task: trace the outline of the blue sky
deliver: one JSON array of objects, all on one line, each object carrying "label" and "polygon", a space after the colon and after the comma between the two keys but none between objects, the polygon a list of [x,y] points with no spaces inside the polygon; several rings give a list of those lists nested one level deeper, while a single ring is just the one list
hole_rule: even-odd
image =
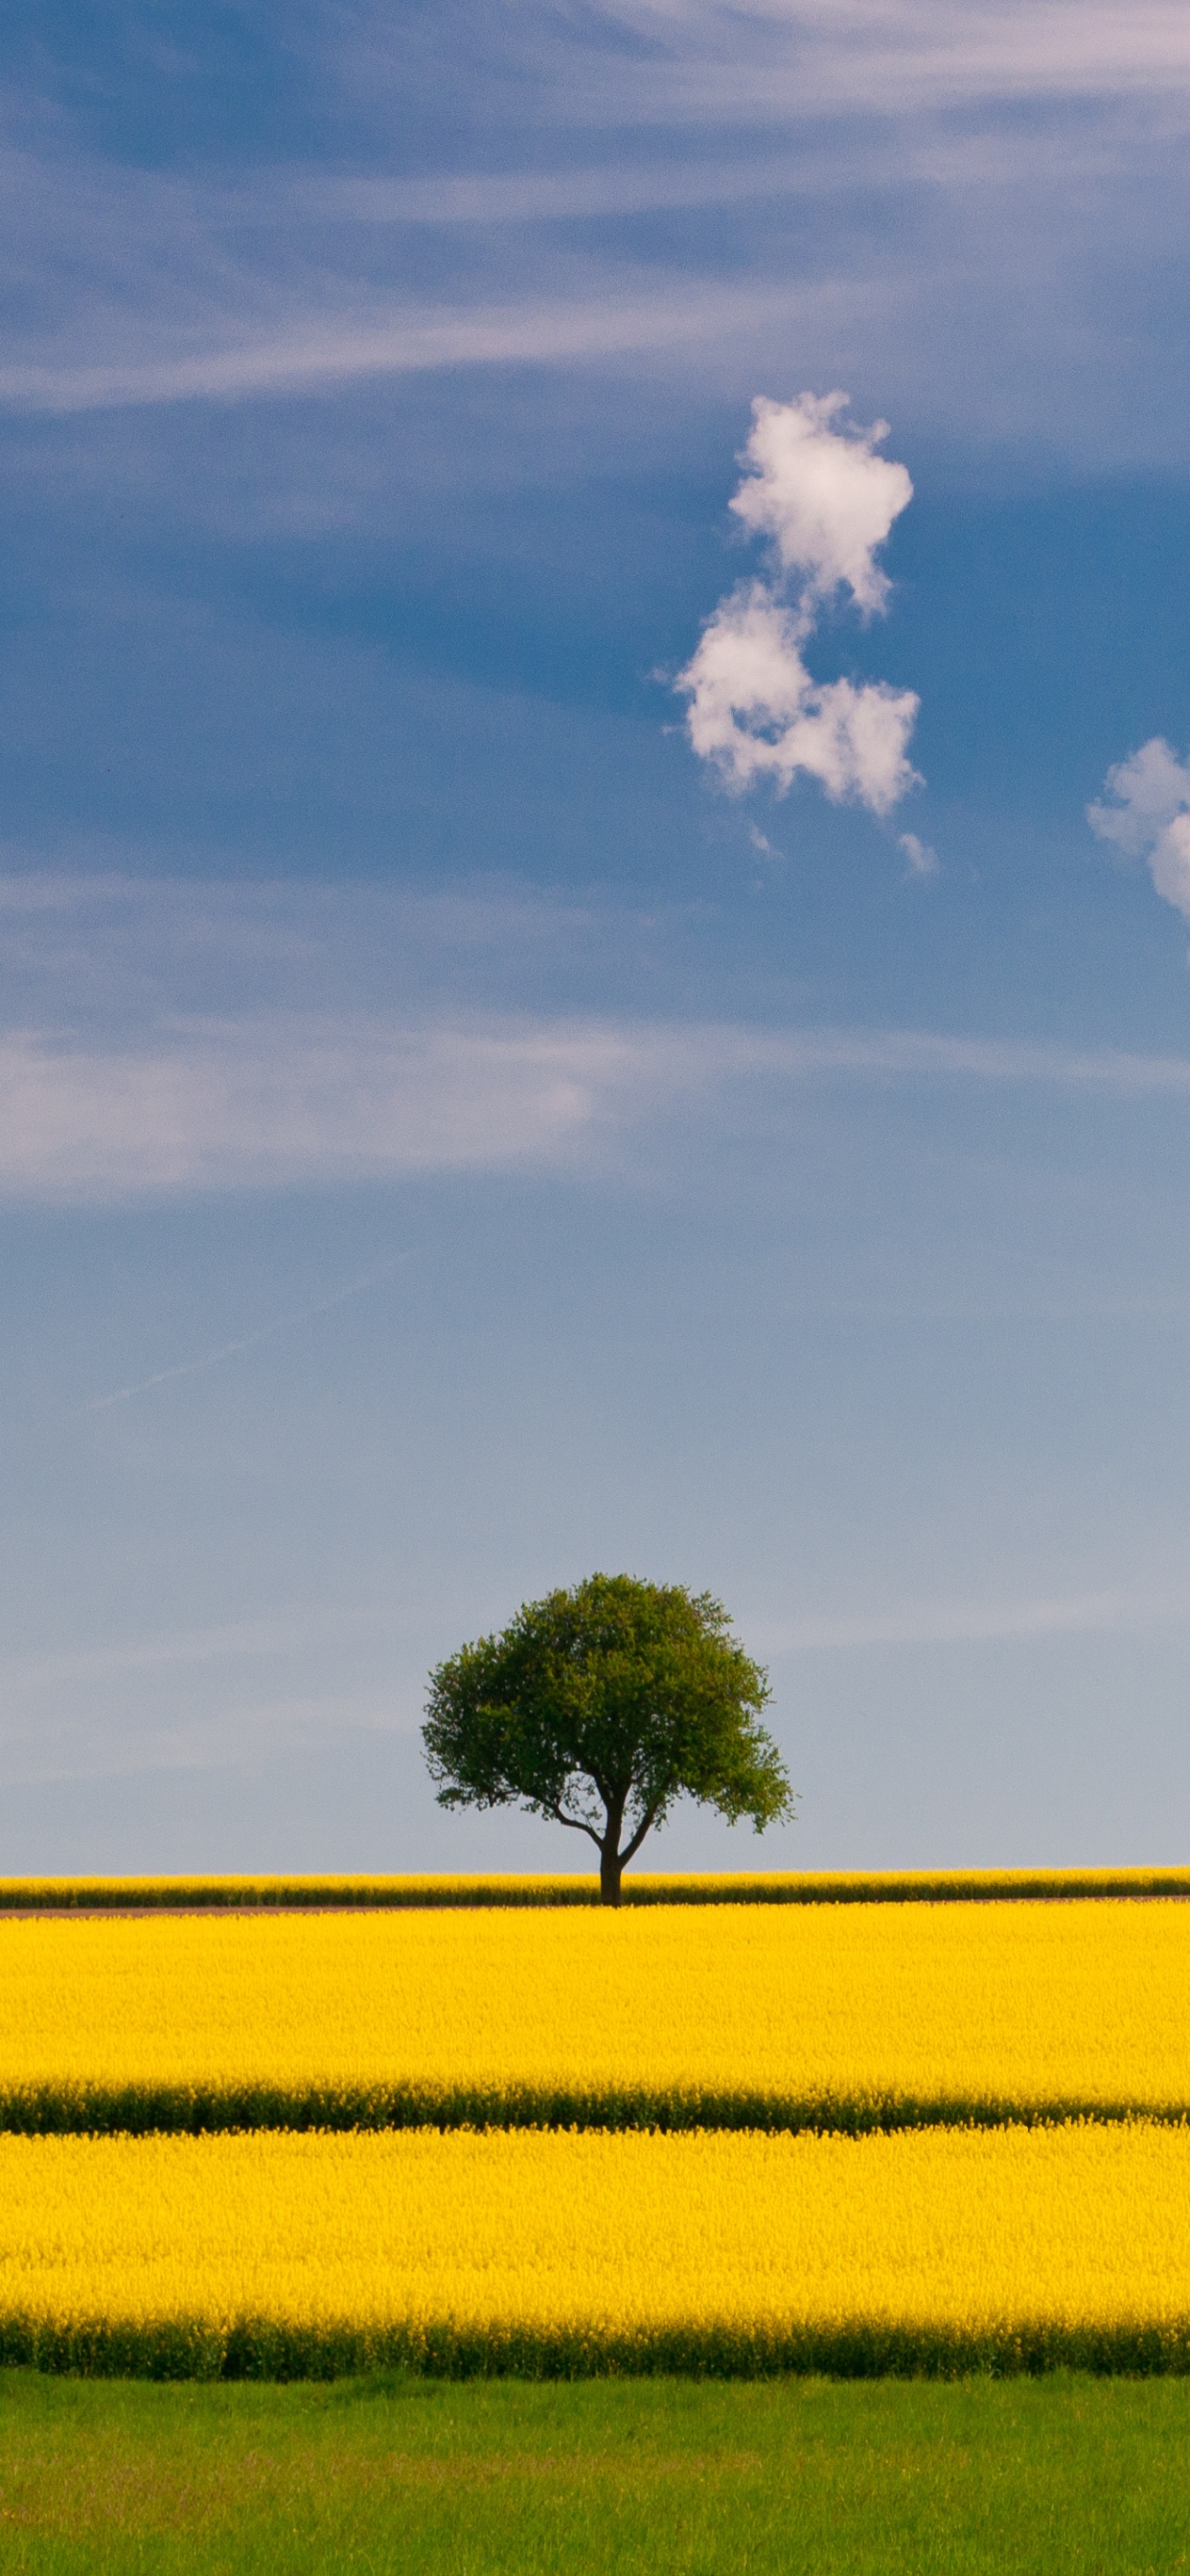
[{"label": "blue sky", "polygon": [[[428,1665],[547,1587],[605,1566],[716,1590],[771,1673],[801,1819],[763,1843],[690,1813],[647,1850],[652,1866],[1117,1862],[1184,1858],[1190,1802],[1190,1240],[1190,656],[1185,605],[1190,554],[1190,32],[1167,0],[774,0],[755,6],[119,6],[12,12],[1,32],[5,325],[0,373],[0,1094],[4,1500],[0,1868],[581,1866],[572,1839],[523,1820],[443,1817],[424,1784],[417,1735]],[[744,611],[779,695],[746,697]],[[881,769],[854,726],[891,724]]]}]

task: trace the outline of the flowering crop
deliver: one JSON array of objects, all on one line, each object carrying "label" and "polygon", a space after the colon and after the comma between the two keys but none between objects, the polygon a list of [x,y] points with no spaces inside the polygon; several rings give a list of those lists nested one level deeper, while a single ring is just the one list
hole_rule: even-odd
[{"label": "flowering crop", "polygon": [[681,2369],[739,2373],[789,2366],[843,2371],[1033,2367],[1064,2361],[1099,2367],[1190,2369],[1190,2129],[1149,2124],[919,2133],[859,2138],[515,2134],[0,2140],[0,2358],[63,2367],[178,2373],[327,2373],[391,2360],[445,2372]]},{"label": "flowering crop", "polygon": [[455,1912],[8,1921],[0,1932],[0,2127],[53,2130],[495,2123],[846,2128],[1138,2112],[1176,2118],[1190,2108],[1190,1909],[1178,1902],[953,1905]]}]

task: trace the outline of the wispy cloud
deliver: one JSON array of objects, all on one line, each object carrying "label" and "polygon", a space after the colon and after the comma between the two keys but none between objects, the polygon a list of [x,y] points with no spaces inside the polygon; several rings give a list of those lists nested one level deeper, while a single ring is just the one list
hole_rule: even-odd
[{"label": "wispy cloud", "polygon": [[[877,384],[902,419],[957,422],[978,438],[1058,435],[1082,452],[1166,453],[1181,440],[1186,396],[1173,334],[1136,317],[1127,400],[1103,366],[1093,406],[1085,398],[1095,341],[1116,345],[1085,279],[1179,257],[1186,224],[1185,135],[1190,89],[1183,11],[1151,1],[1128,13],[1061,0],[1044,5],[720,6],[477,10],[472,1],[433,13],[416,45],[389,10],[332,11],[294,47],[319,95],[340,101],[336,168],[186,155],[186,172],[130,166],[73,145],[87,121],[11,99],[0,195],[11,297],[0,408],[51,415],[314,397],[458,367],[657,367],[695,391],[714,352],[734,400],[777,349],[806,377]],[[708,263],[702,226],[676,227],[667,250],[630,232],[634,216],[697,205],[740,207]],[[471,104],[482,87],[485,129],[507,107],[510,139],[532,132],[531,167],[475,168]],[[411,178],[393,172],[393,106],[407,119],[422,95],[442,165]],[[805,208],[807,227],[781,219],[782,197]]]},{"label": "wispy cloud", "polygon": [[[788,1030],[719,1023],[644,1023],[586,1019],[393,1026],[390,1021],[248,1020],[170,1030],[127,1051],[24,1034],[0,1043],[0,1197],[85,1206],[149,1196],[373,1183],[434,1172],[602,1169],[650,1122],[683,1114],[712,1127],[741,1083],[775,1100],[787,1085],[841,1079],[1044,1085],[1135,1098],[1190,1093],[1190,1058],[1140,1056],[908,1031]],[[209,1366],[228,1350],[184,1366]]]},{"label": "wispy cloud", "polygon": [[848,397],[835,392],[781,403],[759,396],[753,404],[753,425],[742,456],[745,474],[729,505],[750,533],[770,540],[773,577],[741,583],[719,604],[675,687],[688,701],[686,724],[691,746],[738,793],[766,779],[783,795],[799,773],[815,778],[832,802],[854,799],[883,816],[915,780],[906,751],[920,701],[882,683],[815,682],[802,655],[823,607],[844,590],[864,618],[884,610],[890,587],[876,555],[913,494],[907,469],[877,453],[889,430],[883,421],[864,431],[843,421]]},{"label": "wispy cloud", "polygon": [[920,1601],[877,1612],[860,1611],[756,1628],[756,1644],[767,1655],[820,1654],[878,1648],[1025,1641],[1051,1636],[1072,1636],[1140,1630],[1155,1626],[1190,1623],[1190,1587],[1182,1583],[1159,1590],[1141,1584],[1133,1589],[1112,1586],[1074,1594],[981,1601],[977,1599]]},{"label": "wispy cloud", "polygon": [[637,82],[637,117],[678,117],[866,112],[883,116],[1021,100],[1184,95],[1190,88],[1190,44],[1178,0],[1141,0],[1124,15],[1109,0],[903,0],[883,0],[879,7],[842,10],[830,0],[762,0],[739,8],[721,0],[616,0],[594,14],[594,25],[631,31],[639,44],[631,59],[618,59],[609,42],[576,62],[576,47],[539,39],[540,60],[571,63],[576,116],[597,106],[629,114],[624,98],[631,72]]},{"label": "wispy cloud", "polygon": [[292,1608],[274,1615],[148,1634],[62,1650],[7,1656],[0,1666],[0,1685],[9,1703],[14,1694],[34,1693],[72,1685],[214,1663],[251,1662],[309,1654],[312,1649],[342,1645],[363,1635],[396,1633],[394,1621],[373,1607],[342,1611],[312,1611]]},{"label": "wispy cloud", "polygon": [[[442,896],[401,895],[385,887],[196,883],[46,875],[0,877],[0,1199],[88,1205],[146,1197],[367,1184],[434,1172],[625,1171],[664,1123],[693,1120],[706,1137],[729,1130],[743,1102],[749,1117],[777,1115],[798,1087],[835,1084],[1022,1085],[1141,1101],[1190,1093],[1190,1059],[954,1032],[806,1025],[694,1014],[644,1015],[627,1003],[543,1010],[534,997],[544,989],[631,990],[642,941],[651,955],[658,926],[616,906],[556,903],[516,887]],[[205,1368],[300,1320],[286,1309],[251,1335],[178,1360],[160,1379]],[[143,1385],[131,1380],[94,1401],[121,1401]],[[331,1295],[362,1294],[372,1269]]]},{"label": "wispy cloud", "polygon": [[[783,199],[795,204],[838,194],[843,178],[872,189],[918,187],[1016,191],[1038,168],[1039,138],[1015,121],[957,134],[945,126],[889,129],[866,119],[843,138],[835,127],[820,138],[812,131],[799,140],[798,150],[714,160],[685,150],[678,160],[647,153],[626,163],[584,165],[563,160],[556,167],[507,172],[468,170],[418,178],[326,175],[301,169],[270,170],[266,186],[208,193],[210,214],[250,221],[263,232],[329,219],[377,229],[399,226],[446,230],[554,225],[702,207],[745,207]],[[1066,127],[1049,123],[1043,150],[1054,181],[1069,186],[1118,179],[1132,165],[1136,146],[1135,118],[1125,126],[1083,115]],[[1177,90],[1156,89],[1154,103],[1162,111],[1146,124],[1155,143],[1180,137],[1190,119],[1190,83],[1185,106],[1179,111]]]},{"label": "wispy cloud", "polygon": [[891,1077],[1053,1086],[1061,1089],[1104,1091],[1126,1099],[1190,1091],[1190,1057],[1143,1055],[1108,1049],[1080,1050],[1047,1043],[963,1037],[919,1031],[817,1030],[794,1033],[739,1033],[792,1074]]},{"label": "wispy cloud", "polygon": [[500,1169],[572,1159],[576,1141],[621,1090],[640,1080],[640,1049],[630,1033],[600,1025],[400,1028],[381,1023],[277,1018],[181,1027],[134,1051],[74,1047],[22,1032],[0,1043],[0,1192],[12,1197],[110,1201],[141,1193],[309,1186],[451,1170]]},{"label": "wispy cloud", "polygon": [[323,1609],[294,1601],[254,1616],[79,1638],[64,1646],[0,1656],[0,1687],[6,1718],[0,1737],[0,1782],[80,1778],[152,1768],[205,1768],[333,1745],[362,1730],[392,1735],[414,1732],[421,1717],[421,1680],[443,1619],[443,1605],[420,1601],[413,1617],[401,1602],[378,1609],[374,1597]]},{"label": "wispy cloud", "polygon": [[828,302],[838,309],[838,288],[747,285],[727,293],[698,281],[656,294],[639,291],[592,293],[564,302],[491,303],[478,308],[398,308],[349,322],[316,312],[282,333],[242,327],[232,336],[217,332],[198,350],[113,358],[89,363],[38,361],[0,366],[0,407],[18,413],[61,415],[122,408],[318,393],[376,378],[409,376],[462,367],[546,365],[654,355],[704,342],[733,342],[809,319]]}]

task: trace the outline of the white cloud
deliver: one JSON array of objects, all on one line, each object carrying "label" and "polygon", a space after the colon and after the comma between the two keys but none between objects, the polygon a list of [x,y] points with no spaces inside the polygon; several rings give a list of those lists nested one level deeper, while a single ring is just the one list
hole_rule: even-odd
[{"label": "white cloud", "polygon": [[1182,764],[1164,738],[1154,736],[1133,756],[1109,770],[1104,790],[1115,801],[1110,804],[1095,802],[1087,807],[1087,819],[1098,836],[1116,846],[1129,857],[1146,859],[1156,891],[1190,921],[1190,760]]},{"label": "white cloud", "polygon": [[807,393],[785,404],[760,396],[753,402],[753,426],[742,455],[746,476],[728,505],[752,533],[772,537],[782,574],[800,577],[803,609],[846,586],[859,609],[869,615],[885,607],[890,586],[874,555],[913,496],[908,470],[874,452],[888,435],[888,423],[877,422],[868,430],[835,425],[847,408],[848,396],[836,390],[822,398]]},{"label": "white cloud", "polygon": [[783,607],[761,583],[742,585],[718,606],[676,687],[689,698],[687,729],[694,752],[714,765],[729,787],[742,791],[768,776],[784,794],[799,771],[816,779],[833,802],[855,798],[878,814],[885,814],[914,780],[905,752],[919,703],[915,695],[875,683],[856,685],[845,679],[819,687],[802,660],[800,613]]},{"label": "white cloud", "polygon": [[801,651],[825,602],[844,589],[866,617],[886,605],[889,584],[874,557],[913,492],[907,470],[874,453],[888,429],[880,422],[867,432],[836,424],[848,398],[837,391],[821,398],[807,393],[784,405],[760,396],[753,404],[753,427],[741,459],[746,474],[730,505],[752,533],[771,538],[775,561],[773,582],[745,581],[720,603],[674,687],[688,699],[687,729],[692,748],[738,793],[767,777],[783,795],[799,773],[815,778],[832,801],[858,800],[879,816],[888,812],[915,780],[906,752],[919,704],[916,694],[879,683],[815,682]]},{"label": "white cloud", "polygon": [[922,842],[916,834],[905,832],[898,837],[898,846],[907,859],[907,874],[912,878],[923,879],[938,873],[939,865],[937,854],[932,847]]}]

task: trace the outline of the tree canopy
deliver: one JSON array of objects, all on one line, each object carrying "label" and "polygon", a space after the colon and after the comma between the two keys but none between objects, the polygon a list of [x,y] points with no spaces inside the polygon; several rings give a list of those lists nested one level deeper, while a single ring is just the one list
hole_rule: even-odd
[{"label": "tree canopy", "polygon": [[712,1596],[621,1575],[598,1575],[523,1606],[503,1633],[466,1644],[431,1673],[423,1740],[440,1805],[485,1808],[515,1804],[586,1834],[599,1851],[602,1900],[619,1903],[623,1870],[682,1794],[712,1807],[733,1823],[748,1816],[757,1830],[794,1814],[793,1794],[777,1748],[758,1720],[771,1695],[767,1676],[731,1635],[728,1612]]}]

